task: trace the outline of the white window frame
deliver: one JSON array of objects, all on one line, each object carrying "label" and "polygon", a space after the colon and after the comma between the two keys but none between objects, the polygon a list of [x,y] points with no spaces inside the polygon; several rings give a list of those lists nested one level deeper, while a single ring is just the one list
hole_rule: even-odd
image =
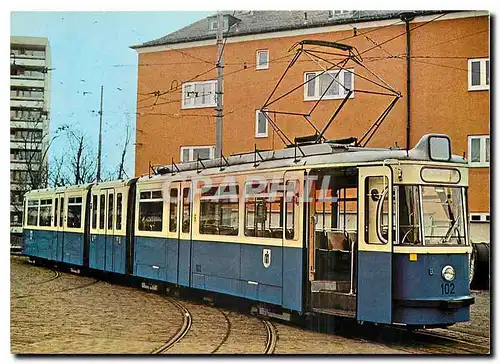
[{"label": "white window frame", "polygon": [[[256,69],[258,70],[269,69],[269,50],[265,49],[258,49],[256,53]],[[261,53],[267,53],[267,62],[264,64],[259,64],[259,54]]]},{"label": "white window frame", "polygon": [[[264,138],[268,137],[269,126],[269,122],[267,118],[266,119],[266,129],[265,133],[260,133],[258,132],[258,128],[259,116],[261,112],[261,110],[257,109],[255,115],[255,138]],[[263,111],[268,111],[264,109]]]},{"label": "white window frame", "polygon": [[[489,61],[489,58],[477,58],[473,59],[468,59],[468,91],[474,91],[489,90],[489,84],[486,83],[487,79],[486,78],[486,61]],[[480,85],[472,85],[472,62],[480,62]],[[490,76],[491,79],[491,73]]]},{"label": "white window frame", "polygon": [[[490,213],[469,213],[469,221],[472,223],[488,223],[491,221],[487,219],[490,215]],[[479,220],[474,220],[472,219],[473,215],[475,217],[479,217]]]},{"label": "white window frame", "polygon": [[[211,20],[209,24],[209,31],[212,32],[216,32],[217,30],[217,26],[218,22],[216,18],[215,20]],[[227,16],[223,16],[223,31],[227,31],[229,27],[229,20]]]},{"label": "white window frame", "polygon": [[[319,91],[320,89],[319,76],[315,78],[315,92],[314,96],[308,96],[307,92],[309,83],[307,81],[307,75],[313,73],[318,74],[323,71],[305,71],[304,74],[304,101],[316,101],[320,99],[321,95]],[[342,72],[337,79],[338,82],[343,81],[344,77],[343,74],[350,71],[352,75],[352,82],[351,87],[353,91],[356,86],[354,86],[355,78],[354,69],[342,69],[344,70],[337,69],[333,69],[326,72],[325,73],[333,74],[339,71]],[[339,84],[339,95],[325,95],[322,100],[337,99],[344,99],[346,92],[343,87]],[[350,99],[354,98],[355,91],[351,93]]]},{"label": "white window frame", "polygon": [[[210,148],[210,159],[214,159],[215,155],[215,147],[212,145],[208,145],[204,146],[182,146],[180,149],[180,159],[181,163],[186,163],[193,162],[197,161],[193,159],[194,150],[196,149],[205,148]],[[189,161],[184,161],[183,158],[183,153],[185,149],[189,150]]]},{"label": "white window frame", "polygon": [[[205,108],[212,107],[216,107],[216,98],[217,80],[208,80],[210,81],[193,82],[183,83],[182,86],[182,90],[181,107],[182,109]],[[185,90],[187,86],[191,86],[196,87],[196,85],[202,85],[205,84],[213,84],[214,96],[212,102],[210,103],[198,105],[192,105],[186,104],[187,96],[186,94],[185,96]]]},{"label": "white window frame", "polygon": [[[486,139],[490,139],[490,161],[491,159],[491,142],[490,135],[469,135],[468,138],[468,159],[469,167],[489,167],[490,163],[489,161],[486,161]],[[480,139],[480,162],[475,162],[471,161],[472,147],[472,139]]]},{"label": "white window frame", "polygon": [[332,19],[341,16],[345,16],[350,13],[351,13],[351,10],[329,10],[329,17],[327,18]]}]

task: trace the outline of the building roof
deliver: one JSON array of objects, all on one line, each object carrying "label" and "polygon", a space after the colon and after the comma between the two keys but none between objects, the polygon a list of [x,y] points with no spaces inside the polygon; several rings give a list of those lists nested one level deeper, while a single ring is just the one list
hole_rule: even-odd
[{"label": "building roof", "polygon": [[[292,11],[226,11],[221,13],[224,15],[234,16],[238,22],[233,26],[227,36],[232,37],[254,34],[320,27],[327,26],[351,23],[399,18],[401,11],[397,10],[385,11],[368,11],[364,10],[356,11],[350,11],[339,14],[332,14],[332,11]],[[143,44],[130,46],[135,49],[153,46],[164,45],[189,42],[212,39],[216,39],[216,32],[210,30],[210,23],[216,20],[216,15],[214,14],[189,25],[181,29],[154,40],[144,42]],[[439,13],[443,11],[415,11],[415,15],[425,15]]]}]

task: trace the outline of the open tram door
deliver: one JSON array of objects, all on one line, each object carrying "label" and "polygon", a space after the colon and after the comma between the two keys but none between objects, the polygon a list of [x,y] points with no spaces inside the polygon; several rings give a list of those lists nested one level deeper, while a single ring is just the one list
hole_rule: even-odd
[{"label": "open tram door", "polygon": [[388,201],[393,201],[392,172],[388,166],[359,167],[359,203],[358,226],[359,235],[357,281],[357,320],[379,323],[391,324],[392,304],[392,258],[393,236],[393,204]]}]

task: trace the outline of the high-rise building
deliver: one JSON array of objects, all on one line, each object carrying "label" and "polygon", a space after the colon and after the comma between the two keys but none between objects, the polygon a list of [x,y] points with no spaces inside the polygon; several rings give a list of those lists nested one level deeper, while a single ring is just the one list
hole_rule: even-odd
[{"label": "high-rise building", "polygon": [[11,206],[10,210],[11,222],[11,234],[21,233],[22,227],[23,195],[27,190],[46,187],[47,182],[49,133],[50,80],[51,59],[48,38],[11,36],[11,43],[10,66],[11,70],[10,83],[10,158]]}]

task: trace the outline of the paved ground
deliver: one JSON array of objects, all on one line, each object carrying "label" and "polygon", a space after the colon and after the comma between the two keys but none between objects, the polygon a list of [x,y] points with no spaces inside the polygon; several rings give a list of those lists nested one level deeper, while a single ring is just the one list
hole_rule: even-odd
[{"label": "paved ground", "polygon": [[[173,337],[182,324],[184,314],[165,297],[133,288],[110,284],[88,277],[77,276],[27,264],[24,257],[11,257],[11,353],[90,353],[94,354],[117,353],[150,353]],[[227,309],[223,309],[189,301],[180,301],[192,316],[192,326],[184,338],[168,350],[167,354],[193,353],[256,354],[264,352],[267,340],[267,332],[265,326],[260,318]],[[430,352],[416,347],[408,348],[406,344],[364,339],[352,336],[329,334],[307,330],[300,327],[274,322],[278,338],[275,354],[380,354],[418,352]],[[456,325],[457,330],[474,334],[482,332],[489,326],[489,293],[479,293],[477,299],[479,310],[473,313],[473,320],[479,322],[480,328],[471,323]]]}]

